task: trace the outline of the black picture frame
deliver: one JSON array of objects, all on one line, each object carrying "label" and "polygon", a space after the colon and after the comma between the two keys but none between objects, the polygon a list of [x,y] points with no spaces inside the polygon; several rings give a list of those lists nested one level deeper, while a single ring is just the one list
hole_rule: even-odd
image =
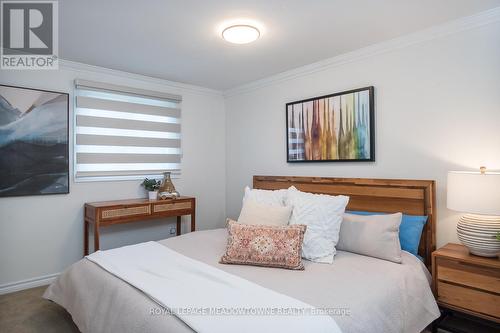
[{"label": "black picture frame", "polygon": [[[44,184],[39,184],[39,186],[33,186],[31,190],[28,185],[18,191],[4,191],[5,179],[1,179],[8,176],[4,171],[0,163],[0,197],[14,197],[40,195],[47,195],[66,194],[70,193],[70,157],[69,146],[70,142],[69,127],[70,122],[69,101],[69,93],[22,86],[17,86],[2,84],[0,84],[0,88],[4,87],[7,88],[18,89],[21,91],[26,90],[59,95],[63,97],[65,105],[64,107],[66,120],[64,124],[63,132],[66,140],[60,144],[63,148],[58,150],[63,154],[59,157],[62,157],[63,161],[59,167],[63,175],[59,175],[59,179],[64,179],[65,183],[60,186],[54,186],[53,190],[41,188]],[[41,161],[38,169],[43,169],[44,164]],[[0,98],[3,99],[3,98],[0,92]],[[0,140],[2,135],[0,131]],[[15,148],[13,151],[16,152]]]},{"label": "black picture frame", "polygon": [[[286,121],[286,132],[285,134],[287,163],[343,162],[375,162],[375,119],[374,86],[359,88],[321,96],[286,103],[285,109]],[[365,119],[368,119],[369,123],[367,127],[369,134],[367,138],[369,142],[363,146],[369,146],[369,153],[367,157],[365,149],[362,158],[346,158],[344,153],[337,155],[337,158],[315,159],[310,159],[311,155],[304,152],[304,156],[301,160],[299,155],[294,158],[291,158],[290,149],[293,145],[296,150],[300,152],[300,147],[297,148],[300,138],[295,136],[296,141],[294,146],[294,142],[290,142],[293,138],[293,132],[305,132],[295,128],[290,132],[290,114],[295,112],[294,105],[302,105],[301,113],[304,112],[303,107],[304,103],[307,103],[324,100],[351,94],[355,95],[366,91],[368,95],[365,102],[369,109],[365,114]],[[333,120],[335,116],[335,110],[332,109],[332,114],[328,110],[328,115],[332,115]],[[304,121],[304,117],[302,117],[302,124],[301,128],[306,129],[303,127]],[[342,109],[339,109],[339,115],[343,114]],[[332,124],[333,129],[335,131],[334,123]],[[328,124],[332,125],[328,118]],[[303,137],[305,146],[306,140]],[[310,118],[308,113],[306,117]],[[357,112],[354,109],[354,114]],[[342,123],[342,118],[339,119]],[[292,111],[290,108],[292,105]],[[312,128],[312,120],[311,125]]]}]

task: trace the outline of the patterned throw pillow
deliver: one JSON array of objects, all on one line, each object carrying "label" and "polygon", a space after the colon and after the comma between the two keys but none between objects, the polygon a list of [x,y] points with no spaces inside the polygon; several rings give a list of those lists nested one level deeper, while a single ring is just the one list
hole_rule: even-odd
[{"label": "patterned throw pillow", "polygon": [[306,225],[280,226],[254,225],[242,224],[229,219],[227,221],[229,234],[227,247],[225,253],[219,261],[223,264],[240,264],[282,268],[297,270],[303,270],[304,268],[301,257],[302,244],[304,235],[306,229]]}]

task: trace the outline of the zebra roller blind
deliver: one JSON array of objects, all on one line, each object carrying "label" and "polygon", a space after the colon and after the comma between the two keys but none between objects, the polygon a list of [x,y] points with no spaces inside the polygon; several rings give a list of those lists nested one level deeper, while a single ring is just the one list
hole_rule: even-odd
[{"label": "zebra roller blind", "polygon": [[75,115],[76,119],[75,128],[75,178],[83,180],[132,179],[148,176],[152,177],[161,175],[165,171],[171,171],[175,174],[180,174],[181,148],[181,96],[81,80],[75,80],[75,90],[76,100]]}]

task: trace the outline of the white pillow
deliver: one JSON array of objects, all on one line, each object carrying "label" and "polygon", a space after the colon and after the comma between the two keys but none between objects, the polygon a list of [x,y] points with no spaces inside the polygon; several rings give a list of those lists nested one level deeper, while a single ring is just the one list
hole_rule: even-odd
[{"label": "white pillow", "polygon": [[341,222],[349,197],[345,196],[334,196],[301,192],[292,186],[288,190],[286,202],[288,206],[292,206],[293,208],[290,224],[304,224],[308,226],[304,238],[302,252],[302,257],[312,261],[324,263],[332,263],[336,252],[335,247],[338,241]]},{"label": "white pillow", "polygon": [[373,215],[368,215],[344,214],[344,216],[340,231],[339,241],[337,245],[337,249],[351,252],[382,259],[397,263],[401,263],[401,249],[399,237],[399,229],[402,217],[400,212],[395,214]]},{"label": "white pillow", "polygon": [[266,204],[259,203],[253,200],[247,200],[243,203],[243,207],[240,213],[238,220],[239,223],[255,225],[285,226],[288,224],[292,210],[291,207],[274,206]]},{"label": "white pillow", "polygon": [[276,206],[285,206],[285,200],[287,193],[287,189],[277,190],[272,190],[250,189],[247,185],[244,190],[244,194],[243,203],[247,200],[252,200],[264,204]]}]

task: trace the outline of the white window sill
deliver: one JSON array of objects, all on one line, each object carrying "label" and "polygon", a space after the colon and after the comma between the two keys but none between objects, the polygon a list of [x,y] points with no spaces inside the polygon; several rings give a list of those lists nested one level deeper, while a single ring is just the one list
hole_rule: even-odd
[{"label": "white window sill", "polygon": [[[94,177],[74,177],[74,183],[97,182],[102,182],[123,181],[132,181],[143,180],[146,178],[151,179],[155,179],[159,180],[163,179],[163,174],[155,175],[144,175],[122,176],[116,176]],[[171,174],[171,179],[181,179],[181,174]]]}]

